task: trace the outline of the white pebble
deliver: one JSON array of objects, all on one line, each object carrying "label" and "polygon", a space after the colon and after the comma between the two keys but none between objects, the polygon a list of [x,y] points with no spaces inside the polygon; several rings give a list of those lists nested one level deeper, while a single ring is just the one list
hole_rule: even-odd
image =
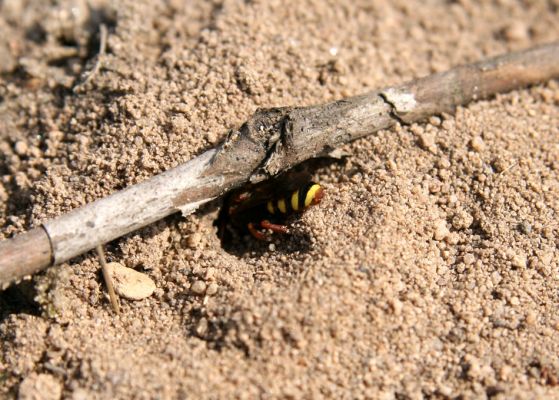
[{"label": "white pebble", "polygon": [[28,152],[28,145],[23,141],[17,141],[15,144],[14,149],[17,154],[21,156],[23,156],[27,154]]},{"label": "white pebble", "polygon": [[525,268],[527,265],[527,258],[525,254],[521,253],[515,255],[514,256],[511,261],[513,266],[517,268]]},{"label": "white pebble", "polygon": [[476,152],[482,152],[485,148],[485,144],[483,140],[480,136],[476,136],[470,140],[470,147]]},{"label": "white pebble", "polygon": [[206,283],[203,281],[200,280],[196,281],[192,284],[191,289],[192,292],[197,295],[203,295],[206,291]]},{"label": "white pebble", "polygon": [[506,39],[510,42],[527,40],[529,37],[529,30],[527,25],[522,21],[518,20],[511,23],[505,27],[504,31],[504,35]]},{"label": "white pebble", "polygon": [[420,147],[423,149],[428,151],[432,153],[436,153],[436,149],[437,149],[434,135],[433,135],[429,133],[421,133],[418,137]]},{"label": "white pebble", "polygon": [[107,263],[107,269],[113,281],[115,291],[118,295],[130,300],[142,300],[152,295],[156,288],[155,284],[150,277],[145,274],[124,266],[116,262]]},{"label": "white pebble", "polygon": [[190,234],[187,239],[187,243],[188,247],[193,248],[197,248],[199,245],[201,241],[202,237],[199,232],[195,232],[191,234]]},{"label": "white pebble", "polygon": [[218,291],[218,289],[219,287],[217,283],[213,282],[208,285],[205,293],[209,296],[215,295]]},{"label": "white pebble", "polygon": [[19,386],[18,399],[21,400],[30,400],[39,399],[50,400],[48,399],[56,400],[61,398],[62,394],[62,384],[55,378],[48,374],[40,374],[32,373],[24,379]]},{"label": "white pebble", "polygon": [[434,235],[435,240],[442,240],[446,238],[450,233],[445,220],[440,220],[436,222],[435,221],[434,230]]}]

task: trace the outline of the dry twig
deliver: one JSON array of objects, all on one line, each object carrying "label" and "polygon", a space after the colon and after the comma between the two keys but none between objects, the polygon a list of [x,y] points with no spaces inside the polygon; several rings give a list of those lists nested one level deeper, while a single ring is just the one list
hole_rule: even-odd
[{"label": "dry twig", "polygon": [[421,120],[431,115],[451,112],[458,106],[469,102],[559,77],[559,41],[520,52],[508,54],[477,63],[463,66],[382,90],[317,106],[275,108],[260,110],[237,131],[231,132],[223,144],[171,170],[47,222],[41,227],[0,243],[0,286],[6,286],[11,282],[32,274],[54,263],[61,263],[109,241],[133,231],[180,210],[185,215],[191,213],[201,205],[231,189],[249,181],[258,181],[277,174],[305,160],[328,152],[343,144],[400,123],[407,124]]},{"label": "dry twig", "polygon": [[116,293],[115,292],[111,276],[107,268],[107,265],[102,245],[96,246],[96,250],[101,265],[103,277],[107,287],[107,289],[112,307],[116,314],[119,315],[120,313],[120,308]]},{"label": "dry twig", "polygon": [[100,71],[101,65],[103,61],[103,57],[106,52],[106,48],[108,37],[108,32],[107,28],[105,24],[101,24],[99,27],[99,51],[97,55],[93,69],[87,73],[87,75],[83,81],[74,87],[73,91],[76,92],[80,91],[86,84],[92,80],[95,75]]}]

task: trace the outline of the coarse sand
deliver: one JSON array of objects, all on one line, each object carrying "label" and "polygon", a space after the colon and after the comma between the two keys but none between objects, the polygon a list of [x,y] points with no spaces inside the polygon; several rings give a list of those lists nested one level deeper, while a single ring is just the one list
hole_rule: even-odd
[{"label": "coarse sand", "polygon": [[[0,295],[0,397],[28,399],[284,398],[461,399],[559,398],[559,83],[550,82],[459,108],[455,115],[434,116],[424,123],[384,131],[346,146],[344,160],[310,162],[307,167],[326,190],[324,201],[301,216],[290,236],[276,236],[270,245],[246,238],[223,250],[213,227],[218,201],[186,218],[176,215],[106,245],[107,258],[147,274],[157,284],[154,295],[142,301],[121,300],[121,316],[112,313],[93,252],[54,268]],[[151,177],[213,147],[260,107],[316,104],[376,89],[473,61],[559,39],[559,0],[512,1],[265,0],[128,0],[2,0],[0,4],[0,233],[5,239],[74,208]],[[108,29],[107,52],[98,58],[100,24]]]}]

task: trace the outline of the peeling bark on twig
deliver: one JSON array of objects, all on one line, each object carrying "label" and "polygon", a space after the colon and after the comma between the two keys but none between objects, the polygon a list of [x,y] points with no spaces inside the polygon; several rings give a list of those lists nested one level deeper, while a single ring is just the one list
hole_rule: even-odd
[{"label": "peeling bark on twig", "polygon": [[[256,182],[276,175],[307,159],[329,152],[343,144],[400,123],[407,124],[421,120],[431,115],[451,112],[458,106],[476,100],[559,77],[559,42],[456,68],[390,88],[317,106],[276,108],[260,110],[238,130],[230,133],[223,144],[174,169],[45,223],[44,228],[52,249],[51,257],[54,263],[61,263],[109,241],[149,224],[179,210],[186,215],[196,210],[199,206],[231,189],[249,181]],[[23,270],[12,261],[24,257],[7,258],[3,255],[13,250],[17,239],[0,243],[0,286],[46,267],[44,257],[40,258],[41,263]]]}]

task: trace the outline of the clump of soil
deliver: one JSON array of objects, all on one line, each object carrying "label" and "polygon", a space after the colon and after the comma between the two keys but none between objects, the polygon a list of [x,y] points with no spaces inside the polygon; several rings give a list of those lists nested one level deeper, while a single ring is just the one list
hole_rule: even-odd
[{"label": "clump of soil", "polygon": [[[425,123],[388,130],[346,146],[346,161],[316,166],[312,172],[327,190],[323,202],[303,215],[292,236],[275,238],[273,243],[240,242],[238,252],[222,250],[213,225],[217,212],[211,206],[186,219],[175,215],[106,246],[108,259],[149,275],[157,287],[152,297],[139,301],[122,300],[120,317],[111,312],[95,256],[90,254],[49,270],[29,284],[0,295],[0,390],[1,396],[31,398],[40,393],[46,398],[155,398],[287,397],[456,398],[557,397],[559,337],[558,299],[559,125],[559,84],[551,82],[458,109],[455,115],[435,116]],[[8,237],[79,206],[164,171],[213,146],[260,107],[315,104],[371,90],[497,54],[550,41],[559,37],[559,4],[550,1],[477,3],[471,2],[348,1],[268,2],[226,1],[108,1],[63,0],[47,2],[4,0],[0,5],[0,220],[2,237]],[[107,54],[97,57],[100,24],[108,28]],[[87,78],[99,61],[97,74]]]}]

